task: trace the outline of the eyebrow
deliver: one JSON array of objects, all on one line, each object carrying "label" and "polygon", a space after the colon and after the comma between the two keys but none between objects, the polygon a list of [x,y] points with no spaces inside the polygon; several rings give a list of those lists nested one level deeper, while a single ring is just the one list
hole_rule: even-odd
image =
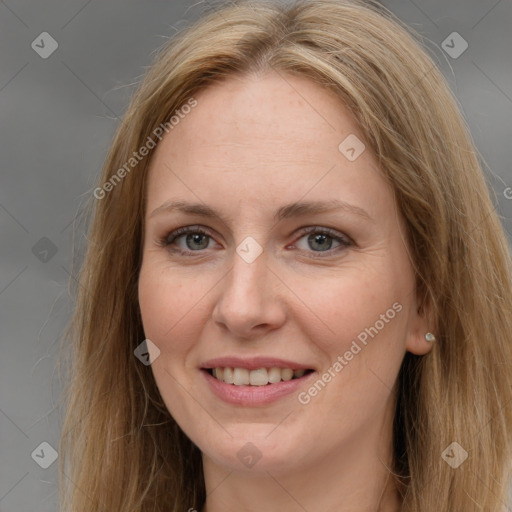
[{"label": "eyebrow", "polygon": [[[288,204],[281,207],[277,210],[274,216],[275,222],[294,217],[329,212],[337,210],[341,210],[356,215],[369,221],[374,222],[374,220],[364,209],[340,200],[334,199],[329,201],[301,201]],[[155,209],[149,216],[149,219],[163,213],[169,213],[177,211],[187,214],[201,216],[207,218],[215,218],[226,224],[226,219],[217,211],[204,204],[198,203],[189,203],[181,201],[167,201]]]}]

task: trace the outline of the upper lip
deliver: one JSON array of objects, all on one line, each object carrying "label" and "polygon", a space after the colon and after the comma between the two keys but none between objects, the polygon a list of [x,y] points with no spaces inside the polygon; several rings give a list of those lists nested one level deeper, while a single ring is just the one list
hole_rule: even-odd
[{"label": "upper lip", "polygon": [[295,370],[302,369],[307,370],[313,368],[309,365],[305,365],[297,362],[272,357],[262,356],[246,358],[226,356],[212,359],[206,361],[201,364],[201,369],[223,368],[227,367],[236,368],[244,368],[250,370],[254,370],[262,368],[270,368],[274,367],[281,368],[287,368]]}]

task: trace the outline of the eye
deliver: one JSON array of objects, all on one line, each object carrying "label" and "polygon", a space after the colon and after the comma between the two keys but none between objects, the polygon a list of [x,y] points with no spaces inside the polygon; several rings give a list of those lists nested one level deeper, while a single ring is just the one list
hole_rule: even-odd
[{"label": "eye", "polygon": [[[306,231],[302,231],[303,235],[298,241],[299,242],[303,239],[305,239],[305,244],[302,244],[302,248],[297,242],[294,244],[298,245],[300,250],[307,251],[312,248],[314,253],[327,253],[331,256],[333,252],[337,252],[346,248],[354,245],[351,239],[345,235],[342,234],[329,228],[315,227],[312,228],[306,228]],[[333,250],[333,241],[338,244]],[[319,255],[314,257],[323,257]]]},{"label": "eye", "polygon": [[[324,228],[316,226],[302,229],[302,236],[295,243],[301,251],[307,252],[318,253],[327,253],[328,256],[354,245],[353,241],[349,237],[329,228]],[[210,243],[213,239],[211,234],[206,230],[198,226],[187,226],[175,230],[157,241],[158,245],[174,252],[180,253],[182,255],[195,255],[206,249],[211,248]],[[305,238],[305,243],[298,244]],[[313,257],[324,257],[319,254]],[[333,242],[337,245],[333,249]],[[181,240],[181,244],[177,242]]]},{"label": "eye", "polygon": [[[180,228],[170,233],[158,241],[159,245],[173,251],[185,254],[189,254],[194,252],[198,252],[204,249],[207,249],[212,238],[210,234],[205,230],[197,226],[190,226],[186,227]],[[175,243],[182,238],[183,241],[181,245]],[[178,245],[177,249],[172,247],[174,244]]]}]

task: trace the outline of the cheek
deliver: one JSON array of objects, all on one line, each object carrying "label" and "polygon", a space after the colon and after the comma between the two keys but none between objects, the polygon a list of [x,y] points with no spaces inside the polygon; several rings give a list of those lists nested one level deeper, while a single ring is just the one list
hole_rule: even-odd
[{"label": "cheek", "polygon": [[176,335],[182,328],[190,323],[184,320],[194,314],[194,306],[197,302],[196,294],[190,293],[190,288],[184,286],[180,279],[173,272],[172,279],[170,273],[163,272],[157,268],[152,268],[149,264],[142,267],[139,278],[139,302],[144,330],[146,337],[150,339],[157,344],[161,351],[166,352],[170,347],[171,340],[173,340],[173,350],[178,350],[184,337]]},{"label": "cheek", "polygon": [[304,315],[297,316],[306,332],[313,330],[318,333],[312,339],[321,344],[327,353],[348,349],[351,341],[363,333],[359,338],[364,339],[365,330],[373,326],[378,321],[377,327],[382,333],[391,331],[390,327],[401,314],[392,308],[394,303],[403,301],[404,293],[401,286],[389,271],[384,272],[376,268],[365,267],[364,269],[358,268],[350,269],[344,268],[342,272],[333,272],[325,277],[308,279],[298,276],[294,283],[290,283],[290,288],[298,290],[297,295],[303,299]]},{"label": "cheek", "polygon": [[151,265],[149,262],[141,268],[139,279],[139,303],[145,336],[155,344],[161,352],[151,365],[152,372],[166,407],[180,425],[186,426],[189,417],[193,416],[195,402],[190,400],[190,394],[196,396],[194,389],[195,382],[187,368],[187,356],[194,346],[194,341],[198,339],[203,320],[198,317],[202,315],[201,298],[205,292],[202,287],[191,286],[175,272],[163,271],[156,263]]},{"label": "cheek", "polygon": [[165,331],[169,326],[166,327],[166,317],[165,312],[168,308],[170,299],[172,302],[172,296],[169,297],[165,291],[165,287],[156,272],[148,269],[143,265],[139,276],[138,291],[139,304],[145,335],[152,340],[161,338]]},{"label": "cheek", "polygon": [[[301,324],[301,330],[321,355],[324,365],[323,372],[329,372],[325,379],[330,379],[321,398],[311,398],[321,410],[329,406],[334,411],[345,411],[340,413],[332,412],[337,421],[341,421],[348,410],[354,414],[367,414],[369,410],[378,410],[386,401],[398,373],[405,351],[405,345],[409,291],[406,282],[400,279],[391,266],[387,266],[381,261],[382,266],[377,265],[346,269],[328,279],[313,280],[309,283],[302,282],[301,295],[307,298],[304,314],[295,316]],[[363,403],[370,409],[363,413]]]}]

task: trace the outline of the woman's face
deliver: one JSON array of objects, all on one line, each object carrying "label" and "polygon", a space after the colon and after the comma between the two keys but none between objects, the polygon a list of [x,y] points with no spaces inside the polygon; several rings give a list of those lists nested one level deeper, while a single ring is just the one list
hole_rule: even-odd
[{"label": "woman's face", "polygon": [[[396,378],[406,350],[422,355],[430,349],[423,336],[429,328],[417,312],[414,276],[391,190],[349,113],[332,93],[305,79],[271,73],[262,78],[233,77],[196,95],[197,105],[160,142],[154,153],[149,176],[142,266],[139,281],[139,298],[145,335],[161,351],[150,366],[166,406],[179,425],[204,454],[205,463],[239,471],[282,473],[336,461],[374,460],[390,450]],[[209,374],[211,369],[225,381]]]}]

